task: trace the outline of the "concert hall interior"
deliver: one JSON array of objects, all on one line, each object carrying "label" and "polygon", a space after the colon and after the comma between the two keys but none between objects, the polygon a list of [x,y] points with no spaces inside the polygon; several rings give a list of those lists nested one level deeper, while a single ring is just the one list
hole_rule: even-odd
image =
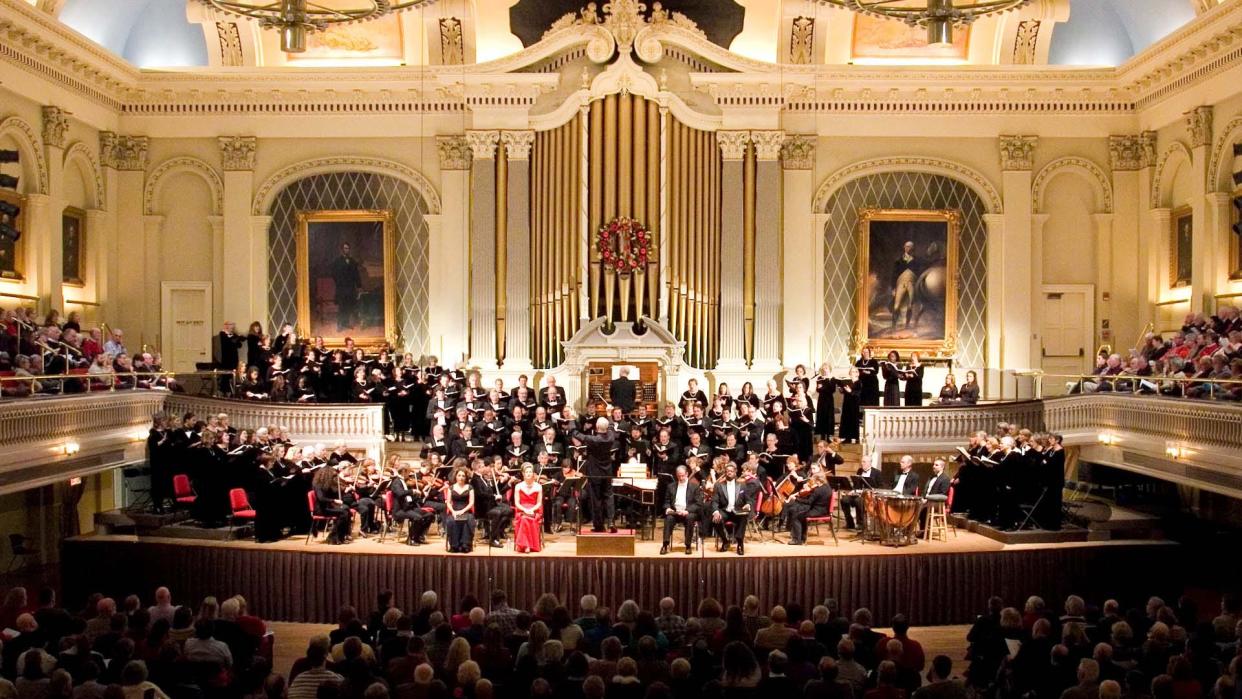
[{"label": "concert hall interior", "polygon": [[790,696],[880,699],[1242,699],[1242,588],[1236,562],[1242,526],[1242,0],[0,0],[0,697],[655,698]]}]

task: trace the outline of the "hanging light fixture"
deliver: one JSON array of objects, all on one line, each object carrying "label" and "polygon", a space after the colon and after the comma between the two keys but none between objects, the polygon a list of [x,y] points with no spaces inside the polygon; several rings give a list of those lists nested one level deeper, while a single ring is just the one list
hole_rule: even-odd
[{"label": "hanging light fixture", "polygon": [[279,30],[282,50],[288,53],[300,53],[306,51],[306,37],[310,32],[326,30],[330,25],[362,22],[377,19],[392,13],[432,5],[436,0],[322,0],[316,3],[309,0],[197,0],[201,3],[222,13],[259,21],[261,28]]},{"label": "hanging light fixture", "polygon": [[952,44],[954,25],[968,25],[982,17],[1017,10],[1034,0],[815,0],[824,5],[882,18],[897,20],[913,26],[923,27],[927,30],[928,43],[933,46],[947,46]]}]

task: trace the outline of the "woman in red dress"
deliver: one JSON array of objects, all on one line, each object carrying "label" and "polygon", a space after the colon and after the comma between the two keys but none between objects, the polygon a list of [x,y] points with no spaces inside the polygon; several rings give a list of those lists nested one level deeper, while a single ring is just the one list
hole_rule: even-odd
[{"label": "woman in red dress", "polygon": [[523,479],[514,489],[514,543],[515,551],[520,553],[537,552],[541,550],[540,532],[542,524],[543,508],[543,486],[537,481],[533,465],[524,464],[522,471]]}]

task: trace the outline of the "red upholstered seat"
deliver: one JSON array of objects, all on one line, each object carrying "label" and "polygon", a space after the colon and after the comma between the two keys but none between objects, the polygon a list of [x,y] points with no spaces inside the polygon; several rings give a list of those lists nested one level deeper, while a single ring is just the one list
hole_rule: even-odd
[{"label": "red upholstered seat", "polygon": [[196,500],[196,495],[192,489],[190,480],[188,476],[184,474],[176,474],[173,478],[174,497],[177,504],[192,505]]},{"label": "red upholstered seat", "polygon": [[244,489],[240,488],[234,488],[229,491],[229,498],[233,519],[254,519],[256,515],[255,511],[248,501],[247,495]]}]

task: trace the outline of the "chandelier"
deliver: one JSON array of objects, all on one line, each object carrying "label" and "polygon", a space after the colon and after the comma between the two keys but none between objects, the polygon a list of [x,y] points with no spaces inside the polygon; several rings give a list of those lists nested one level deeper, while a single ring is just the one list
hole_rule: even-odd
[{"label": "chandelier", "polygon": [[432,5],[436,0],[322,0],[315,2],[308,0],[197,0],[203,4],[221,12],[258,21],[262,28],[279,30],[282,50],[289,53],[300,53],[306,50],[307,33],[326,30],[330,25],[361,22],[376,19],[392,13]]},{"label": "chandelier", "polygon": [[1033,0],[816,0],[822,4],[882,18],[898,20],[912,26],[926,27],[929,45],[944,46],[952,44],[954,25],[968,25],[981,17],[1016,10],[1028,4]]}]

